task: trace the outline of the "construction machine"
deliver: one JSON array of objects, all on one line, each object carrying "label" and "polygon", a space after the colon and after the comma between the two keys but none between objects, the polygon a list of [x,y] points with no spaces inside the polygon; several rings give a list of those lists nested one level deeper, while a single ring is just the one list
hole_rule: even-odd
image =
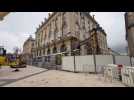
[{"label": "construction machine", "polygon": [[2,47],[0,47],[0,69],[2,65],[3,66],[10,66],[10,67],[15,69],[18,70],[18,68],[25,68],[26,66],[26,62],[23,57],[23,55],[17,54],[6,54],[6,50]]},{"label": "construction machine", "polygon": [[0,47],[0,69],[2,65],[6,65],[7,63],[6,54],[6,50],[2,47]]}]

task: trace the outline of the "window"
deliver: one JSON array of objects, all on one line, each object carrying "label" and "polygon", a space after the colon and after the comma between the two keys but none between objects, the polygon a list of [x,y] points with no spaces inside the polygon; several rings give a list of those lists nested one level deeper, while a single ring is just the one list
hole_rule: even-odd
[{"label": "window", "polygon": [[40,49],[39,56],[41,56],[41,51]]},{"label": "window", "polygon": [[38,50],[36,53],[36,56],[38,56]]},{"label": "window", "polygon": [[45,56],[45,62],[47,62],[47,56]]},{"label": "window", "polygon": [[39,56],[39,51],[37,51],[37,56]]},{"label": "window", "polygon": [[63,20],[62,27],[65,28],[67,27],[66,17],[67,16],[63,15]]},{"label": "window", "polygon": [[50,47],[47,52],[48,56],[50,53]]},{"label": "window", "polygon": [[53,49],[53,53],[57,53],[57,48],[55,46]]},{"label": "window", "polygon": [[56,18],[55,23],[55,33],[59,32],[58,31],[58,18]]},{"label": "window", "polygon": [[43,55],[45,55],[45,48],[43,51]]},{"label": "window", "polygon": [[79,28],[80,29],[79,21],[77,19],[75,23]]},{"label": "window", "polygon": [[71,46],[72,50],[75,50],[72,55],[76,54],[74,55],[80,55],[80,45],[79,41],[74,41],[72,44],[72,48]]},{"label": "window", "polygon": [[67,49],[65,45],[63,44],[60,49],[61,52],[65,52]]},{"label": "window", "polygon": [[50,56],[46,57],[48,58],[47,61],[50,62],[51,57]]},{"label": "window", "polygon": [[85,20],[83,15],[82,20],[82,29],[85,30]]},{"label": "window", "polygon": [[47,33],[46,35],[46,30],[45,28],[44,35],[44,41],[46,41]]},{"label": "window", "polygon": [[41,33],[41,44],[43,40],[43,30]]}]

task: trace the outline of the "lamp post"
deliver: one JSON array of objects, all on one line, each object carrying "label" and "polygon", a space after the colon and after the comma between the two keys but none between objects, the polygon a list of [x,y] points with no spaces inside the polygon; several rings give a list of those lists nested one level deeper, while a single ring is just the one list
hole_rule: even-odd
[{"label": "lamp post", "polygon": [[96,63],[95,51],[93,47],[92,50],[92,51],[94,59],[95,70],[95,74],[97,74]]},{"label": "lamp post", "polygon": [[97,29],[96,27],[94,32],[96,33],[94,33],[95,37],[95,40],[93,44],[94,44],[97,43],[97,48],[93,45],[93,49],[92,47],[93,50],[92,51],[94,58],[95,72],[96,75],[97,73],[96,62],[95,49],[97,51],[96,54],[98,51],[98,45],[97,40],[96,42],[97,38],[96,35]]},{"label": "lamp post", "polygon": [[73,49],[74,61],[74,72],[76,72],[76,64],[75,59],[76,59],[75,55],[78,50],[79,52],[79,49],[75,49],[74,51]]}]

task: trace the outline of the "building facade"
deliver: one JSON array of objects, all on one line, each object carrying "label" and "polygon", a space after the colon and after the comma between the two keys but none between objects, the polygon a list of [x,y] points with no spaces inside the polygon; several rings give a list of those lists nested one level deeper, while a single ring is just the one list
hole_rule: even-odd
[{"label": "building facade", "polygon": [[128,43],[128,47],[129,53],[130,56],[134,57],[134,12],[126,12],[125,14],[125,18],[126,32],[126,39]]},{"label": "building facade", "polygon": [[91,15],[87,12],[54,12],[50,14],[49,15],[48,19],[45,18],[44,22],[41,23],[35,34],[35,47],[33,51],[34,58],[36,58],[49,55],[53,55],[59,53],[61,53],[66,56],[76,55],[80,55],[99,54],[108,54],[107,40],[106,37],[107,36],[105,32],[99,25]]},{"label": "building facade", "polygon": [[99,25],[93,18],[89,13],[85,12],[55,12],[51,14],[49,14],[49,19],[45,19],[45,22],[42,22],[42,23],[37,30],[35,34],[36,36],[35,42],[36,48],[35,52],[34,53],[35,57],[52,54],[57,53],[65,52],[66,54],[64,55],[72,55],[71,52],[72,51],[78,49],[79,51],[79,55],[84,55],[96,53],[94,54],[107,54],[108,52],[107,43],[106,34],[102,28]]},{"label": "building facade", "polygon": [[30,64],[33,57],[32,53],[33,55],[32,51],[33,53],[33,50],[35,41],[32,37],[31,35],[24,43],[23,48],[23,54],[25,59],[28,65],[29,64]]}]

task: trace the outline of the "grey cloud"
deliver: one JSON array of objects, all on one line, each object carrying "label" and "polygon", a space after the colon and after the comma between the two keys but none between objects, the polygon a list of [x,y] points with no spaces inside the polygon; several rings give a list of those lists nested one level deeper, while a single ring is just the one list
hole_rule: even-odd
[{"label": "grey cloud", "polygon": [[47,12],[12,12],[7,16],[6,16],[4,20],[1,22],[0,23],[0,45],[4,45],[8,52],[13,52],[13,48],[16,46],[17,46],[22,49],[23,44],[25,40],[30,36],[28,35],[33,35],[34,37],[34,32],[36,31],[36,27],[38,27],[38,26],[44,18],[45,17],[47,17]]},{"label": "grey cloud", "polygon": [[95,12],[91,13],[93,15],[94,13],[95,17],[95,18],[99,23],[105,30],[107,34],[107,39],[109,47],[111,47],[113,49],[118,51],[119,52],[124,52],[126,48],[127,42],[126,44],[125,35],[125,25],[124,16],[124,12]]}]

